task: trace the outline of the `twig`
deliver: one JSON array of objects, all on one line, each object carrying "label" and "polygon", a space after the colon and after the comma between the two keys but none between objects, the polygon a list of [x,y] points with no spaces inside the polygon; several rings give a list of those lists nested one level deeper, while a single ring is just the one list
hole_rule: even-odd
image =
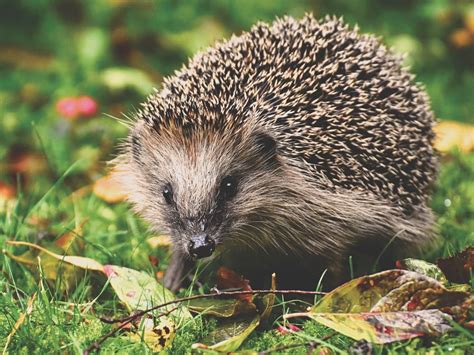
[{"label": "twig", "polygon": [[120,319],[106,319],[105,322],[108,323],[119,323],[123,322],[140,317],[145,314],[172,304],[180,303],[197,299],[210,298],[231,296],[251,294],[266,294],[289,295],[287,294],[296,295],[325,295],[326,292],[313,291],[293,290],[273,290],[269,289],[267,290],[223,291],[216,290],[216,293],[201,294],[177,299],[155,306],[145,310],[139,311],[127,317]]},{"label": "twig", "polygon": [[[88,355],[91,351],[99,349],[101,344],[108,338],[112,336],[121,329],[130,323],[148,313],[153,311],[173,304],[180,303],[197,299],[242,295],[251,294],[277,294],[284,295],[288,294],[299,295],[322,295],[326,294],[325,292],[296,290],[256,290],[234,291],[224,291],[214,290],[217,292],[213,293],[203,294],[180,298],[144,310],[138,311],[127,317],[120,319],[116,319],[100,318],[100,320],[108,324],[121,323],[120,326],[102,337],[97,341],[90,345],[83,353],[84,355]],[[170,310],[155,316],[158,318],[169,314],[178,308],[178,306]]]},{"label": "twig", "polygon": [[332,337],[337,334],[337,332],[333,332],[323,337],[318,341],[311,341],[293,344],[289,344],[259,352],[258,354],[260,355],[264,355],[274,353],[278,353],[282,351],[291,349],[293,348],[305,346],[311,348],[309,349],[313,349],[320,345],[320,341],[326,341],[327,340],[328,340]]}]

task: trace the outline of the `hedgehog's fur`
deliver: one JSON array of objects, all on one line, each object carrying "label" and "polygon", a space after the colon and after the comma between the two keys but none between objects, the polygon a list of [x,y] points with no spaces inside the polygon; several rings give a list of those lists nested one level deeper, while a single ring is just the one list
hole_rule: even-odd
[{"label": "hedgehog's fur", "polygon": [[[197,55],[172,77],[165,80],[161,91],[151,95],[139,112],[124,153],[118,160],[132,203],[151,221],[153,226],[172,235],[178,254],[185,255],[186,229],[181,222],[189,217],[209,218],[220,226],[209,229],[223,254],[248,267],[241,267],[252,277],[255,268],[271,272],[283,261],[314,271],[315,279],[325,267],[337,275],[348,256],[362,250],[374,256],[388,243],[396,239],[400,244],[418,247],[425,244],[434,235],[432,216],[426,204],[437,170],[437,159],[432,145],[434,120],[426,94],[401,65],[401,59],[389,51],[374,37],[360,34],[335,18],[317,21],[309,15],[298,21],[286,16],[270,25],[259,23],[248,32],[221,43]],[[235,201],[226,203],[221,216],[215,221],[217,187],[222,177],[231,174],[239,175],[239,190]],[[176,213],[170,216],[161,194],[163,183],[172,182],[176,191]]]}]

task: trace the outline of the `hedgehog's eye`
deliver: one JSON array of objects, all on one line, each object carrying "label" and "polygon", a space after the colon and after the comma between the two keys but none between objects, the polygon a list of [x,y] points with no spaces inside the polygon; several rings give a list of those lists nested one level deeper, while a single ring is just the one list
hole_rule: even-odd
[{"label": "hedgehog's eye", "polygon": [[163,191],[163,196],[166,202],[171,205],[173,202],[173,191],[171,185],[168,183],[164,186]]},{"label": "hedgehog's eye", "polygon": [[235,177],[231,176],[226,176],[222,181],[220,187],[219,193],[222,198],[226,200],[228,200],[235,196],[237,192],[237,180]]}]

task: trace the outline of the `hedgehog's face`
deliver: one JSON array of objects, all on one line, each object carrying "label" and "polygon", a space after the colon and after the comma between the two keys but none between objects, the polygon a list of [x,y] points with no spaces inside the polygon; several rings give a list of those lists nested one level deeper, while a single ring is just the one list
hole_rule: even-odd
[{"label": "hedgehog's face", "polygon": [[196,258],[208,257],[221,245],[252,244],[252,238],[257,238],[258,226],[252,226],[252,221],[257,221],[262,218],[259,211],[272,208],[272,200],[277,194],[280,168],[275,141],[267,134],[257,130],[234,133],[230,130],[224,133],[212,133],[201,131],[184,132],[180,128],[162,130],[158,133],[143,125],[138,125],[131,135],[129,152],[127,162],[129,196],[141,214],[150,221],[154,228],[171,236],[176,247]]}]

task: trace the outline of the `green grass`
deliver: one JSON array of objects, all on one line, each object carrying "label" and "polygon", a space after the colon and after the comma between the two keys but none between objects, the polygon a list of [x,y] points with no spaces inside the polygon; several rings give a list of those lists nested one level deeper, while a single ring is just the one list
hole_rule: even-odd
[{"label": "green grass", "polygon": [[[9,346],[10,353],[81,352],[94,341],[111,330],[111,326],[100,321],[98,317],[102,315],[118,317],[127,313],[110,290],[102,288],[106,281],[87,274],[75,280],[76,284],[65,293],[58,283],[50,285],[44,280],[34,277],[27,268],[3,256],[1,267],[4,276],[0,283],[0,339],[4,341],[32,295],[37,294],[34,310],[17,332]],[[73,229],[75,224],[87,218],[81,237],[85,242],[84,254],[103,263],[121,265],[150,272],[156,272],[148,260],[148,255],[155,255],[160,259],[159,270],[166,269],[166,250],[153,251],[145,242],[149,235],[145,225],[129,211],[125,203],[110,205],[100,200],[94,194],[88,194],[74,201],[70,198],[71,190],[66,184],[68,177],[66,173],[43,195],[21,197],[0,216],[0,239],[5,248],[18,254],[19,248],[13,248],[4,244],[8,238],[46,244],[64,233]],[[431,258],[449,255],[472,244],[474,229],[474,154],[453,154],[443,164],[439,181],[433,200],[433,207],[438,216],[442,237],[442,245]],[[332,331],[311,321],[302,323],[303,332],[285,336],[278,334],[272,329],[259,331],[252,335],[244,345],[244,349],[261,351],[290,344],[319,340]],[[458,328],[448,335],[437,339],[411,341],[383,347],[383,351],[388,353],[457,350],[461,353],[474,345],[474,336]],[[200,340],[212,326],[204,320],[198,318],[180,330],[169,353],[183,353],[189,350],[191,344]],[[102,346],[103,352],[149,352],[144,344],[131,342],[125,334],[108,339]],[[337,335],[326,341],[342,351],[353,343],[350,339]],[[82,313],[80,308],[70,304],[83,305],[94,300],[93,311]],[[28,223],[32,218],[45,220],[46,225],[44,230]],[[270,328],[282,323],[281,315],[283,311],[280,306],[275,312],[276,319]],[[289,353],[305,353],[304,347],[290,349]]]}]

